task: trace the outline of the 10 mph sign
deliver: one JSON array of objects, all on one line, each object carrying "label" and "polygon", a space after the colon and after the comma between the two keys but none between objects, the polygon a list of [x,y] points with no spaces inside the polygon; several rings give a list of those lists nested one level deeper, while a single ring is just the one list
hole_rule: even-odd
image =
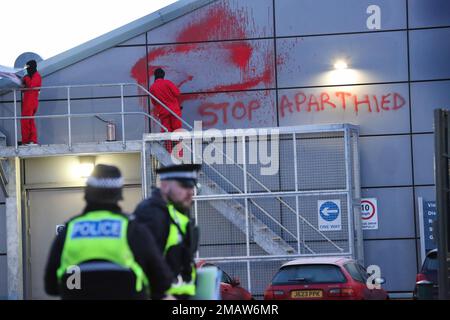
[{"label": "10 mph sign", "polygon": [[377,230],[378,228],[378,220],[377,199],[375,198],[365,198],[361,199],[361,207],[362,229],[364,230]]}]

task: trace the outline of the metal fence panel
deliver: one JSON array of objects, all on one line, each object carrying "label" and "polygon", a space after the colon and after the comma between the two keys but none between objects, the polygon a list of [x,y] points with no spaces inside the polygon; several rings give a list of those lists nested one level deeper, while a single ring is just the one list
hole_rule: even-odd
[{"label": "metal fence panel", "polygon": [[[201,187],[195,195],[192,215],[200,229],[200,240],[197,258],[214,262],[230,273],[239,276],[244,287],[248,288],[258,298],[262,298],[264,290],[281,264],[297,257],[330,255],[352,257],[363,261],[362,236],[360,217],[360,195],[358,129],[350,125],[323,125],[315,126],[292,127],[230,131],[196,131],[173,134],[168,133],[145,135],[143,149],[145,186],[148,195],[151,186],[156,183],[155,169],[160,166],[166,166],[176,162],[202,163],[202,171],[199,178]],[[182,154],[177,150],[169,154],[171,147],[177,144],[182,147]]]}]

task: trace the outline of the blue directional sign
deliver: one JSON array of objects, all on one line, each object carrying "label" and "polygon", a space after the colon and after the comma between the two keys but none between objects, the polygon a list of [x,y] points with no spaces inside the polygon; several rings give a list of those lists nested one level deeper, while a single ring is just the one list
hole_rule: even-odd
[{"label": "blue directional sign", "polygon": [[336,220],[339,215],[340,211],[339,207],[335,202],[331,201],[326,201],[328,202],[323,203],[320,208],[320,214],[323,219],[330,222]]},{"label": "blue directional sign", "polygon": [[324,231],[337,231],[341,230],[341,211],[340,200],[318,200],[319,226],[319,230]]}]

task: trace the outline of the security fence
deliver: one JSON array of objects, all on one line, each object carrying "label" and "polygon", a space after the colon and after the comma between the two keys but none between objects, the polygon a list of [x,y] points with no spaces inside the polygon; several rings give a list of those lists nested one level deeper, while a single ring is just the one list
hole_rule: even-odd
[{"label": "security fence", "polygon": [[200,240],[197,258],[215,263],[229,274],[240,277],[243,283],[256,297],[260,297],[281,263],[300,257],[331,256],[347,256],[363,261],[363,248],[360,215],[360,185],[359,172],[358,129],[350,124],[293,127],[225,130],[199,130],[145,135],[143,139],[143,187],[145,195],[149,195],[151,187],[157,183],[154,169],[174,163],[202,163],[202,170],[199,180],[201,186],[195,196],[191,214],[200,229]]}]

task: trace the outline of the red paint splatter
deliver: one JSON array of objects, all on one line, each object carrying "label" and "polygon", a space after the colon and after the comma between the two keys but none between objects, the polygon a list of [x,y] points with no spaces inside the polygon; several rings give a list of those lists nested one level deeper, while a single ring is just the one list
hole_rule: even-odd
[{"label": "red paint splatter", "polygon": [[236,43],[230,48],[231,54],[232,63],[234,64],[242,70],[247,70],[253,52],[253,48],[249,45],[247,44],[243,45],[240,41],[239,43]]},{"label": "red paint splatter", "polygon": [[239,83],[227,85],[220,85],[215,87],[210,90],[213,91],[237,91],[250,89],[255,87],[259,84],[261,83],[265,83],[266,85],[270,85],[272,78],[273,71],[272,68],[267,68],[261,76],[254,77],[242,83]]},{"label": "red paint splatter", "polygon": [[147,86],[147,77],[146,64],[146,60],[144,59],[140,59],[134,66],[131,71],[132,76],[137,82],[143,86]]},{"label": "red paint splatter", "polygon": [[241,27],[242,23],[242,15],[240,18],[229,11],[231,10],[227,8],[221,3],[220,5],[212,6],[208,11],[205,18],[197,22],[192,22],[177,36],[177,42],[196,42],[208,40],[214,40],[226,38],[229,39],[241,39],[245,38],[245,30]]},{"label": "red paint splatter", "polygon": [[[249,25],[247,14],[241,11],[234,12],[222,3],[215,5],[211,5],[203,18],[198,21],[192,22],[178,34],[175,41],[179,43],[185,42],[206,41],[226,38],[229,39],[241,39],[246,37],[245,25]],[[271,85],[274,77],[273,66],[274,58],[273,53],[268,53],[263,61],[258,62],[263,65],[263,71],[258,75],[249,75],[249,68],[251,60],[255,55],[256,47],[252,47],[249,42],[242,41],[216,43],[220,50],[226,53],[228,60],[222,61],[231,68],[237,68],[240,72],[241,76],[239,81],[235,83],[224,84],[208,88],[202,88],[202,91],[240,91],[253,88],[263,83],[267,86]],[[166,66],[156,65],[157,59],[171,54],[183,60],[183,55],[204,50],[204,45],[196,43],[174,45],[157,48],[150,51],[147,56],[140,59],[133,67],[131,71],[132,77],[141,85],[146,86],[148,76],[153,74],[154,70],[159,67],[168,67]],[[181,86],[195,78],[192,74],[185,74],[183,80],[177,84]],[[190,95],[181,99],[184,101],[193,99],[196,95]],[[148,62],[148,75],[147,73],[147,60]],[[186,70],[190,67],[186,65]]]}]

